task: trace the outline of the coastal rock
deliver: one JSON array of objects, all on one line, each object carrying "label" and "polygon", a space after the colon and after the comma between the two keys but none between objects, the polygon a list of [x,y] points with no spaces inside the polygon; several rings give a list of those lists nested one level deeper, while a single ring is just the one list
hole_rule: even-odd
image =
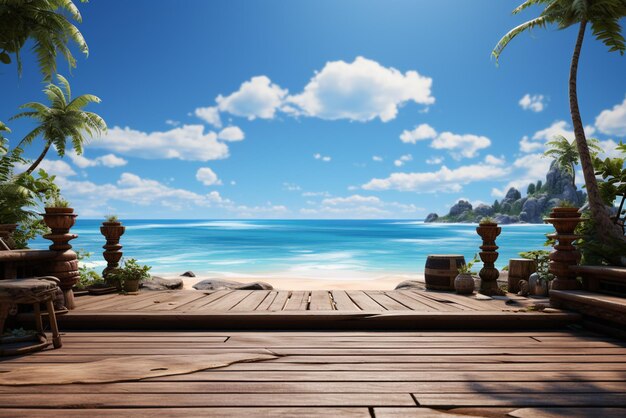
[{"label": "coastal rock", "polygon": [[151,280],[144,281],[140,283],[140,288],[144,290],[156,291],[165,290],[177,290],[183,288],[183,280],[179,278],[167,279],[155,276],[152,276]]},{"label": "coastal rock", "polygon": [[463,200],[459,200],[457,203],[452,206],[449,212],[449,216],[456,216],[460,215],[465,212],[472,211],[472,204],[467,201]]},{"label": "coastal rock", "polygon": [[521,199],[521,193],[516,188],[512,187],[507,191],[507,192],[503,201],[504,202],[512,202]]},{"label": "coastal rock", "polygon": [[234,281],[230,281],[217,279],[209,279],[198,282],[192,287],[197,290],[273,290],[273,288],[270,284],[262,282],[242,283]]},{"label": "coastal rock", "polygon": [[505,225],[519,222],[519,220],[518,216],[514,216],[501,214],[497,214],[494,219],[496,223]]},{"label": "coastal rock", "polygon": [[474,209],[474,213],[480,217],[491,216],[494,214],[494,208],[485,204],[478,204]]},{"label": "coastal rock", "polygon": [[425,223],[429,223],[434,222],[439,218],[438,214],[434,213],[429,213],[431,214],[428,214],[425,220]]},{"label": "coastal rock", "polygon": [[196,275],[191,271],[186,271],[186,272],[180,275],[180,276],[189,277],[196,277]]},{"label": "coastal rock", "polygon": [[402,290],[419,289],[424,290],[425,288],[425,283],[413,280],[406,280],[397,285],[394,290]]}]

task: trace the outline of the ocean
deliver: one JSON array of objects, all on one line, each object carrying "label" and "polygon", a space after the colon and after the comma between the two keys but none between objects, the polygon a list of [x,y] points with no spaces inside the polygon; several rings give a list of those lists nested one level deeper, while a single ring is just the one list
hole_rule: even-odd
[{"label": "ocean", "polygon": [[[403,220],[125,220],[126,231],[121,240],[125,258],[136,258],[140,263],[151,265],[153,274],[180,274],[188,270],[205,275],[217,274],[235,276],[279,274],[285,276],[352,280],[362,276],[422,273],[428,254],[463,254],[468,262],[478,252],[481,241],[475,230],[476,224],[426,224],[421,221]],[[508,264],[508,259],[519,257],[518,252],[544,248],[545,234],[552,231],[551,225],[504,225],[497,240],[500,256],[496,264],[499,269]],[[100,220],[79,220],[72,231],[80,236],[72,242],[74,249],[82,249],[94,254],[87,263],[97,268],[106,265],[101,255],[104,239],[99,230]],[[49,242],[40,238],[33,243],[32,248],[46,248]]]}]

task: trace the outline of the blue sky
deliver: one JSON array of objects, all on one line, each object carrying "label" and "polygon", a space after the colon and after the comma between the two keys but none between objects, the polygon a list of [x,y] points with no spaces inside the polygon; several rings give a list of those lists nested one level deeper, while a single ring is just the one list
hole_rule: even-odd
[{"label": "blue sky", "polygon": [[[545,141],[560,132],[571,136],[566,81],[576,28],[560,31],[550,28],[519,36],[505,50],[497,67],[489,55],[494,45],[507,30],[539,13],[537,8],[513,17],[510,12],[519,1],[255,1],[147,1],[95,0],[80,5],[84,22],[79,26],[89,45],[90,57],[80,56],[70,79],[75,94],[92,93],[102,98],[102,104],[90,106],[109,123],[108,136],[90,141],[83,156],[49,157],[43,166],[57,174],[65,195],[83,217],[97,217],[113,212],[125,218],[423,218],[429,211],[443,213],[459,198],[491,203],[512,185],[525,189],[528,182],[544,178],[549,161],[540,157]],[[579,68],[579,97],[583,119],[590,133],[610,149],[626,135],[626,58],[608,50],[588,33]],[[22,103],[42,100],[40,76],[31,53],[24,52],[24,76],[18,80],[14,66],[0,66],[0,120],[7,121]],[[12,142],[17,142],[32,126],[28,121],[10,122]],[[26,153],[36,157],[43,144],[35,142]],[[67,64],[60,61],[59,72],[68,76]]]}]

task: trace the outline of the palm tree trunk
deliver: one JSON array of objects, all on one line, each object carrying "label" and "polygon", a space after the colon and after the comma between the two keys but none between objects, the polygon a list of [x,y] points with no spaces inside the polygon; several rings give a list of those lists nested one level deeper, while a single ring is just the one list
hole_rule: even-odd
[{"label": "palm tree trunk", "polygon": [[592,217],[595,222],[596,228],[596,235],[603,243],[610,244],[612,240],[618,239],[626,243],[626,240],[619,226],[612,222],[601,198],[586,138],[578,104],[577,91],[577,72],[580,54],[587,22],[586,20],[582,20],[580,24],[578,35],[571,63],[569,79],[569,94],[570,110],[577,147],[579,153],[582,170],[588,195],[589,205]]},{"label": "palm tree trunk", "polygon": [[31,174],[41,162],[45,157],[47,153],[51,146],[51,142],[47,142],[46,146],[45,147],[40,155],[31,165],[24,173],[25,174]]}]

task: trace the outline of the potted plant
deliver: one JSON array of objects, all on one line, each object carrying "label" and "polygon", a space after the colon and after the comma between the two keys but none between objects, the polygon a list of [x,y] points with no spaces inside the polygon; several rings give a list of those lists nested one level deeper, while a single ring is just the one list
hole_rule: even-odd
[{"label": "potted plant", "polygon": [[479,235],[484,241],[489,242],[494,242],[497,237],[500,233],[501,229],[493,218],[489,217],[483,217],[480,221],[478,226],[476,230]]},{"label": "potted plant", "polygon": [[118,219],[117,215],[107,215],[100,228],[101,234],[105,237],[106,241],[104,248],[103,256],[107,262],[107,267],[103,270],[102,274],[107,280],[109,272],[117,268],[120,260],[123,254],[121,250],[123,246],[119,243],[121,236],[125,233],[125,228]]},{"label": "potted plant", "polygon": [[472,268],[475,263],[479,261],[476,254],[473,259],[464,265],[458,268],[458,274],[454,281],[454,286],[457,293],[462,294],[471,294],[474,292],[475,286],[474,276],[476,273],[472,271]]},{"label": "potted plant", "polygon": [[121,223],[116,215],[107,215],[100,228],[102,235],[108,240],[119,240],[125,231],[125,227]]},{"label": "potted plant", "polygon": [[45,224],[55,233],[55,231],[62,231],[66,232],[68,230],[74,225],[76,216],[68,201],[64,199],[56,193],[51,199],[46,202],[45,209],[43,216]]},{"label": "potted plant", "polygon": [[567,235],[573,234],[577,226],[581,221],[581,214],[578,207],[567,201],[561,201],[558,206],[554,207],[550,213],[548,218],[544,219],[545,222],[551,223],[554,227],[558,234]]},{"label": "potted plant", "polygon": [[152,268],[143,264],[143,266],[139,265],[135,259],[131,258],[127,260],[122,260],[121,266],[109,272],[106,279],[112,281],[117,284],[119,290],[126,292],[137,292],[139,289],[139,285],[142,280],[150,280],[149,270]]},{"label": "potted plant", "polygon": [[520,253],[520,256],[524,258],[534,260],[536,264],[536,272],[530,275],[528,282],[530,295],[544,296],[548,296],[551,282],[556,277],[551,273],[549,271],[549,265],[550,261],[549,257],[550,251],[544,250],[534,250]]}]

